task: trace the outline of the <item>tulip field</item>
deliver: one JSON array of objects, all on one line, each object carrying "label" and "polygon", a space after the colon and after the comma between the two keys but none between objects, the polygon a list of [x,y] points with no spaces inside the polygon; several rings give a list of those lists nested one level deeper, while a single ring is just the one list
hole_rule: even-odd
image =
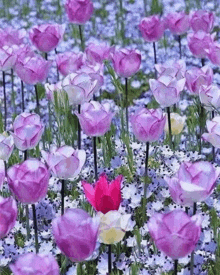
[{"label": "tulip field", "polygon": [[0,275],[189,275],[220,275],[220,64],[220,9],[218,0],[119,0],[115,1],[105,0],[1,0],[0,6]]}]

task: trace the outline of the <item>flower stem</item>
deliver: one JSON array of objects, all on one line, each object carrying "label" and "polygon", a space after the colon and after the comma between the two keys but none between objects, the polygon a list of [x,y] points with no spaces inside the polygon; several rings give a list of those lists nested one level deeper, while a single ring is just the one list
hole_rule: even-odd
[{"label": "flower stem", "polygon": [[[29,218],[29,209],[28,204],[25,205],[26,215],[26,224],[27,236],[27,240],[31,239],[30,238],[30,233]],[[28,156],[28,152],[26,149],[24,152],[24,161],[26,161]]]},{"label": "flower stem", "polygon": [[[215,163],[215,148],[216,147],[212,146],[212,152],[213,160]],[[213,109],[212,114],[212,119],[213,119],[215,115],[215,111]]]},{"label": "flower stem", "polygon": [[38,235],[37,224],[36,211],[35,204],[32,204],[33,218],[34,224],[35,240],[35,245],[36,253],[40,252],[39,251]]},{"label": "flower stem", "polygon": [[6,86],[5,77],[5,73],[6,72],[2,71],[3,82],[3,86],[4,102],[4,121],[5,131],[7,127],[7,103],[6,98],[7,100],[6,95]]},{"label": "flower stem", "polygon": [[[59,71],[57,66],[57,81],[59,81]],[[57,56],[58,53],[56,47],[55,49],[55,53]]]},{"label": "flower stem", "polygon": [[22,80],[21,81],[21,86],[22,100],[22,109],[23,113],[25,109],[25,105],[24,94],[24,84]]},{"label": "flower stem", "polygon": [[200,129],[199,138],[199,154],[201,154],[202,148],[202,139],[201,139],[203,132],[203,119],[205,112],[204,108],[201,104],[200,122],[200,126],[199,131]]},{"label": "flower stem", "polygon": [[179,49],[180,59],[182,58],[182,50],[181,39],[181,35],[179,35],[178,38],[179,45]]},{"label": "flower stem", "polygon": [[[194,250],[191,254],[190,270],[190,275],[194,275]],[[197,206],[196,202],[194,202],[193,207],[193,215],[195,215],[197,210]]]},{"label": "flower stem", "polygon": [[201,61],[202,67],[205,66],[205,58],[202,58]]},{"label": "flower stem", "polygon": [[[81,149],[81,128],[79,120],[78,121],[78,149]],[[80,111],[81,107],[82,106],[78,105],[78,112],[80,115]]]},{"label": "flower stem", "polygon": [[149,142],[146,142],[146,151],[145,166],[145,175],[144,173],[145,179],[144,188],[143,203],[143,224],[146,220],[146,211],[147,197],[146,199],[147,193],[147,185],[148,171],[148,167],[149,151]]},{"label": "flower stem", "polygon": [[[157,57],[156,48],[156,44],[154,41],[153,43],[154,57],[154,64],[157,64]],[[155,68],[155,78],[157,78],[157,72]]]},{"label": "flower stem", "polygon": [[63,216],[64,212],[64,203],[65,189],[65,181],[66,180],[62,179],[61,184],[62,184],[61,191],[61,213]]},{"label": "flower stem", "polygon": [[35,87],[36,103],[36,112],[39,116],[40,107],[38,94],[37,85],[33,86]]},{"label": "flower stem", "polygon": [[108,247],[108,275],[110,275],[112,270],[112,266],[111,253],[111,244],[109,244]]},{"label": "flower stem", "polygon": [[83,34],[82,27],[83,26],[79,25],[79,31],[81,43],[81,48],[84,53],[85,48],[85,44]]},{"label": "flower stem", "polygon": [[96,141],[96,137],[93,137],[93,145],[94,159],[94,165],[95,175],[95,179],[98,180],[97,165],[97,152]]},{"label": "flower stem", "polygon": [[174,275],[177,275],[178,261],[179,260],[174,260]]},{"label": "flower stem", "polygon": [[126,112],[126,129],[128,133],[128,80],[129,79],[125,78],[125,106],[126,110],[125,108]]},{"label": "flower stem", "polygon": [[171,149],[173,147],[172,140],[172,135],[171,122],[170,111],[170,107],[167,107],[168,121],[169,136],[169,141]]}]

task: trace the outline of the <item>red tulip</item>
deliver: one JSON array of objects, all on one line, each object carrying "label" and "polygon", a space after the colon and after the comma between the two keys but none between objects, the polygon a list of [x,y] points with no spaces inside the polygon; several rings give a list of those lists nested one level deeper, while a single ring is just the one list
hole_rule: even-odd
[{"label": "red tulip", "polygon": [[99,178],[94,187],[90,184],[84,181],[82,183],[85,194],[87,199],[90,203],[95,209],[96,211],[100,211],[104,214],[112,210],[118,210],[120,205],[121,199],[121,183],[123,179],[123,175],[120,175],[114,180],[109,184],[107,178],[106,174],[102,174]]}]

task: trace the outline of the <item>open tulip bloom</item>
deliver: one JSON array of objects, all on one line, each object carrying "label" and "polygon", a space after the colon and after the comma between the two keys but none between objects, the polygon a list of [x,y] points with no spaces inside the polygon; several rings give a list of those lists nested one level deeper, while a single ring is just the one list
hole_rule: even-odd
[{"label": "open tulip bloom", "polygon": [[206,125],[207,127],[208,133],[204,133],[202,136],[202,138],[206,141],[211,143],[214,147],[219,148],[220,148],[220,116],[215,116],[211,121],[207,121]]}]

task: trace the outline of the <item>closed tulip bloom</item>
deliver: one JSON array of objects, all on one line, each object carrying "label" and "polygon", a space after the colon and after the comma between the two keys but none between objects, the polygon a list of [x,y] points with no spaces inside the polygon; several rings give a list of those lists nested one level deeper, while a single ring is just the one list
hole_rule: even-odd
[{"label": "closed tulip bloom", "polygon": [[158,15],[151,15],[153,16],[147,17],[142,19],[139,25],[139,28],[144,39],[148,42],[155,42],[159,40],[163,35],[164,34],[165,26],[164,21],[160,19]]},{"label": "closed tulip bloom", "polygon": [[203,84],[204,85],[209,86],[212,84],[213,78],[213,72],[212,68],[208,66],[205,66],[200,69],[201,68],[194,67],[191,69],[186,71],[185,78],[186,76],[186,86],[188,90],[192,93],[200,95],[199,94],[199,92]]},{"label": "closed tulip bloom", "polygon": [[80,68],[83,64],[83,53],[79,52],[80,53],[68,52],[64,52],[66,53],[61,53],[57,55],[56,56],[56,61],[57,67],[59,71],[62,75],[66,76],[71,73],[73,73],[80,69]]},{"label": "closed tulip bloom", "polygon": [[[185,125],[185,123],[186,117],[181,116],[177,113],[172,113],[170,114],[171,120],[171,129],[172,135],[177,135],[181,133]],[[169,131],[168,126],[168,119],[166,119],[165,130],[168,134]]]},{"label": "closed tulip bloom", "polygon": [[168,185],[171,196],[175,202],[181,205],[188,206],[192,206],[194,202],[200,202],[205,200],[211,195],[213,191],[220,173],[220,168],[216,168],[210,163],[206,161],[201,161],[193,163],[187,162],[182,163],[176,175],[172,178],[164,177]]},{"label": "closed tulip bloom", "polygon": [[65,25],[53,24],[44,24],[33,27],[29,33],[29,36],[31,41],[36,48],[40,51],[45,52],[49,52],[52,50],[54,50],[62,39],[65,31]]},{"label": "closed tulip bloom", "polygon": [[73,262],[80,262],[85,260],[91,256],[95,250],[96,244],[98,238],[99,222],[99,218],[92,218],[88,213],[81,209],[67,209],[64,214],[60,217],[56,218],[52,223],[52,229],[56,244],[62,252],[64,254]]},{"label": "closed tulip bloom", "polygon": [[7,46],[2,46],[4,47],[0,48],[0,69],[1,71],[5,71],[9,70],[13,68],[16,62],[17,58],[16,52],[13,47]]},{"label": "closed tulip bloom", "polygon": [[93,79],[92,77],[85,73],[72,73],[65,77],[62,83],[63,90],[68,94],[69,104],[72,105],[80,105],[88,101],[92,98],[93,94],[96,90],[97,80]]},{"label": "closed tulip bloom", "polygon": [[190,21],[191,28],[192,28],[194,32],[201,30],[205,32],[211,32],[213,28],[214,24],[214,14],[211,12],[206,11],[202,10],[199,10],[192,13]]},{"label": "closed tulip bloom", "polygon": [[201,227],[202,219],[200,215],[196,215],[189,217],[184,211],[180,210],[174,210],[165,214],[155,213],[150,219],[147,225],[151,236],[153,239],[158,249],[164,252],[165,254],[173,259],[177,259],[182,258],[186,256],[192,252],[195,248],[198,241],[200,237],[201,231]]},{"label": "closed tulip bloom", "polygon": [[14,195],[20,202],[28,204],[32,204],[38,202],[44,198],[45,198],[48,190],[49,176],[50,178],[49,172],[45,165],[37,159],[29,159],[20,164],[17,164],[9,168],[7,173],[8,179],[8,183],[10,190]]},{"label": "closed tulip bloom", "polygon": [[193,55],[200,58],[205,58],[207,55],[207,51],[212,43],[213,43],[213,37],[208,33],[206,33],[202,31],[199,31],[195,33],[191,33],[187,35],[188,44],[189,48]]},{"label": "closed tulip bloom", "polygon": [[200,100],[201,102],[208,111],[212,111],[214,109],[212,108],[219,109],[220,107],[220,88],[216,85],[205,86],[203,85],[200,90],[199,93]]},{"label": "closed tulip bloom", "polygon": [[131,220],[131,214],[127,214],[123,215],[118,212],[119,211],[112,210],[105,214],[104,214],[100,212],[98,213],[100,218],[99,240],[101,243],[108,244],[115,244],[119,242],[124,238],[126,231],[129,231],[129,223]]},{"label": "closed tulip bloom", "polygon": [[12,152],[14,148],[14,141],[12,136],[8,136],[6,132],[2,133],[4,134],[0,134],[0,159],[6,161],[8,160],[11,155]]},{"label": "closed tulip bloom", "polygon": [[24,112],[17,116],[13,124],[14,133],[11,132],[12,137],[13,135],[15,145],[19,150],[23,151],[35,148],[39,142],[43,133],[44,129],[44,127],[40,120],[40,116],[36,114],[32,113],[26,113]]},{"label": "closed tulip bloom", "polygon": [[101,104],[98,102],[94,101],[90,101],[90,103],[84,103],[81,107],[81,113],[76,113],[83,131],[87,136],[103,136],[106,132],[110,130],[111,122],[114,115],[114,113],[110,111],[110,105],[109,103]]},{"label": "closed tulip bloom", "polygon": [[220,148],[220,116],[215,116],[211,121],[207,121],[206,124],[208,132],[203,134],[202,137],[205,141],[210,142],[214,147],[219,148]]},{"label": "closed tulip bloom", "polygon": [[176,12],[174,13],[169,13],[166,17],[166,24],[168,29],[174,34],[180,35],[188,31],[188,30],[190,26],[189,20],[189,16],[183,12]]},{"label": "closed tulip bloom", "polygon": [[59,275],[59,267],[57,262],[53,256],[52,255],[48,255],[31,253],[27,253],[27,254],[22,255],[18,258],[14,264],[9,264],[10,268],[14,275],[29,275],[33,274],[38,275],[44,274],[45,275]]},{"label": "closed tulip bloom", "polygon": [[2,29],[0,31],[0,46],[2,47],[6,45],[9,46],[15,45],[19,45],[23,44],[25,36],[26,36],[26,31],[23,29],[15,29],[11,27],[6,27],[8,28]]},{"label": "closed tulip bloom", "polygon": [[104,60],[109,60],[110,58],[110,54],[113,53],[114,49],[115,48],[111,47],[105,43],[101,43],[97,44],[93,43],[90,43],[85,50],[86,55],[88,60],[93,63],[103,63]]},{"label": "closed tulip bloom", "polygon": [[93,3],[89,0],[67,0],[65,6],[66,11],[68,16],[69,21],[76,24],[85,24],[91,17],[93,13],[94,8],[93,7]]},{"label": "closed tulip bloom", "polygon": [[181,60],[170,60],[165,63],[161,64],[155,64],[155,69],[157,70],[158,74],[159,77],[163,75],[170,76],[174,78],[174,77],[178,80],[185,78],[186,66],[185,61],[180,59]]},{"label": "closed tulip bloom", "polygon": [[127,78],[132,76],[140,69],[141,61],[141,54],[136,50],[121,49],[119,50],[114,50],[116,51],[112,54],[112,58],[113,66],[115,71],[119,76]]},{"label": "closed tulip bloom", "polygon": [[51,67],[51,61],[47,61],[39,55],[36,55],[32,57],[26,57],[22,59],[20,58],[16,63],[15,70],[17,74],[24,83],[32,85],[45,81],[48,75],[50,67]]},{"label": "closed tulip bloom", "polygon": [[0,160],[0,189],[1,191],[5,178],[5,164],[3,160]]},{"label": "closed tulip bloom", "polygon": [[94,187],[90,184],[84,181],[82,181],[82,183],[86,198],[95,209],[97,211],[99,211],[105,214],[111,210],[118,210],[120,205],[121,199],[121,184],[123,177],[122,175],[119,176],[109,184],[108,181],[106,174],[102,174],[99,178],[100,179],[96,182]]},{"label": "closed tulip bloom", "polygon": [[130,120],[132,125],[133,131],[137,139],[142,142],[153,142],[158,140],[162,134],[163,132],[166,121],[166,117],[163,113],[161,109],[155,109],[139,108],[141,109],[137,110],[135,114],[131,115],[131,116]]},{"label": "closed tulip bloom", "polygon": [[18,213],[16,202],[12,197],[4,198],[0,196],[0,219],[0,239],[4,238],[11,230],[15,225],[15,224],[17,217],[17,211]]},{"label": "closed tulip bloom", "polygon": [[162,107],[168,107],[176,103],[180,100],[180,94],[183,89],[184,89],[185,83],[185,78],[178,80],[175,77],[163,75],[157,79],[150,79],[149,82],[150,88],[156,100],[161,106]]},{"label": "closed tulip bloom", "polygon": [[50,153],[48,153],[44,151],[42,151],[42,155],[48,165],[54,176],[59,178],[62,179],[74,179],[81,171],[86,159],[86,154],[84,150],[75,150],[70,146],[63,146],[61,147],[56,149],[55,147],[52,149]]},{"label": "closed tulip bloom", "polygon": [[215,65],[220,66],[220,44],[216,42],[213,42],[212,44],[211,42],[208,49],[206,49],[207,56],[211,62]]}]

